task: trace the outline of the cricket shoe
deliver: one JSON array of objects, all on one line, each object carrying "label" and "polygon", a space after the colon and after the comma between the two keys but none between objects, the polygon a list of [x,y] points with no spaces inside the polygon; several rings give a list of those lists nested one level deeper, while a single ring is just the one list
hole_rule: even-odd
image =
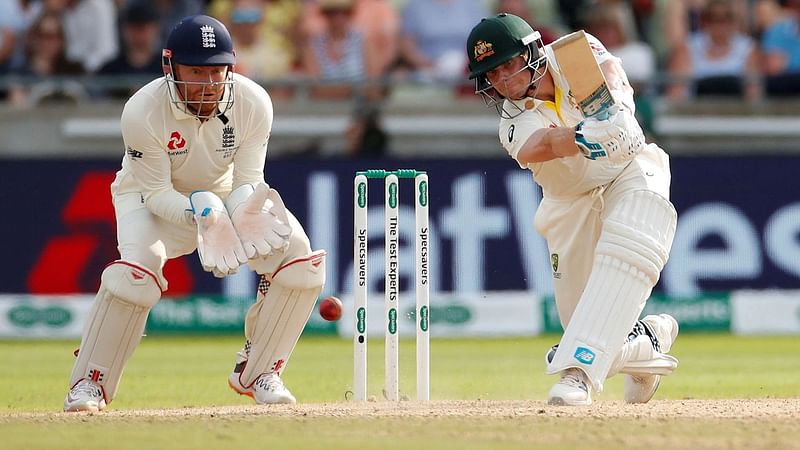
[{"label": "cricket shoe", "polygon": [[591,392],[592,388],[589,384],[583,371],[576,368],[570,368],[561,372],[561,379],[550,390],[549,395],[548,404],[552,405],[571,406],[587,406],[592,404]]},{"label": "cricket shoe", "polygon": [[[679,331],[678,323],[673,317],[667,314],[649,315],[637,322],[633,330],[629,336],[629,340],[634,339],[638,336],[648,336],[654,349],[664,354],[668,353],[676,339]],[[624,399],[626,403],[647,403],[654,395],[660,385],[661,375],[651,374],[644,374],[634,375],[626,374],[624,381]]]},{"label": "cricket shoe", "polygon": [[97,412],[104,410],[106,407],[106,402],[104,398],[102,387],[87,379],[83,379],[76,384],[69,392],[64,401],[64,412],[78,412],[82,411]]},{"label": "cricket shoe", "polygon": [[[645,336],[650,339],[651,344],[656,351],[663,353],[668,353],[678,334],[678,326],[677,322],[673,317],[666,314],[659,315],[649,315],[642,319],[636,322],[632,330],[626,339],[626,344],[641,336]],[[550,365],[560,344],[555,344],[546,351],[545,356],[545,365]]]},{"label": "cricket shoe", "polygon": [[255,399],[257,404],[292,404],[296,403],[296,399],[286,387],[277,373],[269,373],[260,375],[256,380],[253,387],[255,394]]},{"label": "cricket shoe", "polygon": [[240,380],[240,376],[243,371],[247,361],[245,352],[237,352],[237,361],[234,370],[228,378],[228,383],[231,389],[241,395],[245,395],[254,399],[256,403],[260,405],[275,404],[292,404],[296,403],[296,399],[285,386],[277,373],[268,373],[260,375],[251,386],[247,387],[243,386]]}]

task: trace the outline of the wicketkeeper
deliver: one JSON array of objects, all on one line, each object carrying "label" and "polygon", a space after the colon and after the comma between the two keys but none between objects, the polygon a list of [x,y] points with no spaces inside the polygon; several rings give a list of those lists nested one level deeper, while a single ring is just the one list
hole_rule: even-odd
[{"label": "wicketkeeper", "polygon": [[476,80],[476,92],[500,113],[499,137],[503,146],[522,169],[529,169],[544,194],[533,225],[545,238],[551,253],[556,303],[564,333],[559,345],[547,353],[547,373],[561,376],[548,395],[550,404],[590,405],[593,390],[601,393],[605,379],[619,372],[625,372],[625,401],[637,403],[650,401],[662,376],[677,368],[677,360],[667,354],[678,334],[678,324],[669,314],[653,315],[637,320],[668,258],[676,226],[676,212],[669,200],[670,175],[668,155],[655,144],[647,144],[634,115],[633,91],[619,61],[596,39],[589,35],[589,44],[617,104],[605,120],[585,119],[569,90],[569,82],[560,71],[550,45],[544,46],[538,33],[520,17],[505,13],[484,19],[473,28],[467,42],[470,78]]},{"label": "wicketkeeper", "polygon": [[163,53],[164,77],[156,79],[135,93],[126,104],[120,120],[125,148],[122,167],[111,187],[116,216],[119,259],[107,265],[101,276],[101,284],[85,327],[64,405],[64,411],[100,411],[115,397],[124,368],[141,339],[149,311],[168,288],[162,270],[166,260],[197,251],[204,268],[219,278],[236,273],[241,264],[248,264],[260,277],[257,299],[247,314],[245,326],[246,343],[227,382],[237,393],[252,396],[258,404],[295,403],[295,398],[279,378],[311,313],[325,280],[325,251],[313,251],[302,226],[284,205],[278,192],[264,182],[264,167],[273,118],[272,101],[264,89],[251,80],[233,72],[235,60],[231,36],[223,24],[211,17],[200,15],[185,18],[172,30]]}]

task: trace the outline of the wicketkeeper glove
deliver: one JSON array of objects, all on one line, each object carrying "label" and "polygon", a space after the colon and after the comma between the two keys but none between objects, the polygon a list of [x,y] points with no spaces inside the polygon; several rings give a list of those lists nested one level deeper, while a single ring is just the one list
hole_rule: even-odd
[{"label": "wicketkeeper glove", "polygon": [[[292,234],[292,230],[284,203],[276,190],[261,182],[253,189],[251,185],[245,185],[232,192],[229,198],[229,211],[233,207],[231,215],[233,224],[248,258],[262,257],[285,251],[289,245]],[[230,204],[236,202],[235,198],[245,194],[248,189],[253,192],[236,206]],[[230,197],[235,197],[231,201]]]},{"label": "wicketkeeper glove", "polygon": [[190,196],[190,201],[197,226],[197,249],[204,270],[211,272],[217,277],[222,277],[236,273],[240,265],[247,261],[247,256],[221,199],[209,191],[195,191]]}]

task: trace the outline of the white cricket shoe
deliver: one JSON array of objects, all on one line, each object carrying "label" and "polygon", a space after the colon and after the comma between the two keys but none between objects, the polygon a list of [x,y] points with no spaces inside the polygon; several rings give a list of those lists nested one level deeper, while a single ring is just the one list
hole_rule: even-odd
[{"label": "white cricket shoe", "polygon": [[239,394],[248,396],[254,399],[257,404],[292,404],[296,403],[296,399],[284,385],[278,374],[274,373],[260,375],[249,388],[242,385],[240,380],[240,376],[246,364],[247,360],[246,349],[237,353],[237,358],[235,367],[228,379],[229,387]]},{"label": "white cricket shoe", "polygon": [[[671,316],[667,314],[662,314],[658,315],[648,315],[638,322],[637,325],[641,324],[643,333],[650,337],[655,350],[665,354],[668,353],[676,339],[679,331],[679,327],[677,321]],[[661,375],[626,375],[624,381],[624,399],[626,403],[647,403],[654,395],[660,385]]]},{"label": "white cricket shoe", "polygon": [[587,406],[592,404],[591,391],[592,389],[586,378],[586,376],[582,370],[575,368],[570,368],[561,372],[561,379],[550,390],[549,395],[548,404],[553,405],[576,406]]},{"label": "white cricket shoe", "polygon": [[274,373],[264,374],[257,378],[253,386],[254,394],[254,398],[257,404],[263,405],[272,404],[292,404],[296,403],[296,399],[286,387],[278,374]]},{"label": "white cricket shoe", "polygon": [[64,412],[77,412],[81,411],[96,412],[104,410],[106,406],[102,388],[98,385],[89,380],[83,379],[76,384],[69,392],[64,401]]}]

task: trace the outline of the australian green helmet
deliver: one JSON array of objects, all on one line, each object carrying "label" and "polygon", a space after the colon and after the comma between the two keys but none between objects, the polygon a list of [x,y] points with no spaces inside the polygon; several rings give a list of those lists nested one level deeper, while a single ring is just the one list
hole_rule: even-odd
[{"label": "australian green helmet", "polygon": [[[517,16],[507,13],[501,13],[493,17],[482,19],[472,30],[467,41],[467,49],[470,73],[469,78],[475,80],[475,93],[483,98],[487,106],[496,108],[501,117],[514,118],[525,111],[513,102],[507,103],[505,98],[490,81],[487,74],[496,68],[517,57],[524,57],[524,63],[518,71],[496,82],[504,84],[506,79],[516,76],[523,72],[527,72],[529,76],[528,87],[522,97],[535,95],[539,82],[546,73],[547,61],[540,33],[536,31],[524,20]],[[513,98],[509,100],[520,100],[520,98]],[[532,88],[534,93],[530,93]]]},{"label": "australian green helmet", "polygon": [[[531,44],[540,39],[540,34],[531,27],[526,21],[515,15],[507,13],[501,13],[496,16],[482,19],[472,30],[467,40],[467,51],[469,62],[470,80],[480,76],[513,58],[520,55],[528,49]],[[539,48],[533,47],[538,52]]]}]

